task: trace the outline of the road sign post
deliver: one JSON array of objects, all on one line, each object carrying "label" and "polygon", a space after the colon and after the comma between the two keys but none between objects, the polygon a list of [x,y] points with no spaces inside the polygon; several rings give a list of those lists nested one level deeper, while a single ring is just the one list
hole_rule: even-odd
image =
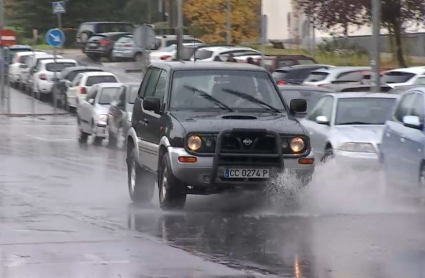
[{"label": "road sign post", "polygon": [[58,29],[62,30],[62,14],[66,13],[66,8],[65,1],[55,1],[57,2],[52,2],[52,9],[53,13],[57,15]]},{"label": "road sign post", "polygon": [[133,36],[134,42],[136,46],[141,48],[142,50],[142,58],[139,62],[136,58],[136,63],[140,63],[143,73],[145,73],[150,62],[149,53],[150,48],[154,44],[156,35],[155,32],[152,27],[146,24],[142,24],[144,25],[139,26],[134,29]]},{"label": "road sign post", "polygon": [[[6,29],[2,27],[0,27],[0,45],[1,49],[0,53],[1,57],[1,74],[0,78],[1,96],[1,105],[4,110],[6,95],[8,92],[5,91],[5,80],[7,72],[7,68],[9,63],[9,55],[5,48],[16,44],[16,32],[10,29]],[[10,105],[10,98],[8,98],[8,108]]]},{"label": "road sign post", "polygon": [[[60,48],[63,44],[65,40],[65,36],[63,32],[59,29],[52,29],[48,30],[45,36],[45,39],[46,43],[53,47],[54,47],[54,60],[56,64],[57,52],[57,48]],[[54,108],[56,114],[57,102],[57,97],[55,92],[56,91],[52,92],[53,96]],[[57,74],[55,70],[54,73],[54,79],[56,83],[57,78]]]}]

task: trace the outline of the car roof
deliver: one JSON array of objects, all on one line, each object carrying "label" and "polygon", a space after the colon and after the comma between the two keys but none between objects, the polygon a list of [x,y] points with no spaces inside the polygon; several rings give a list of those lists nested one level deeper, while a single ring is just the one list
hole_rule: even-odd
[{"label": "car roof", "polygon": [[114,88],[118,88],[122,86],[124,84],[120,83],[98,83],[92,86],[96,86],[102,88],[110,88],[110,87]]},{"label": "car roof", "polygon": [[254,65],[244,63],[222,62],[210,62],[198,61],[194,62],[194,61],[189,62],[173,61],[168,62],[162,62],[158,63],[158,62],[151,63],[151,65],[160,68],[167,68],[173,70],[238,70],[257,71],[268,72],[264,68]]},{"label": "car roof", "polygon": [[336,67],[332,65],[320,64],[305,64],[301,65],[285,66],[276,69],[276,71],[281,70],[289,70],[298,69],[309,68],[313,68],[318,67],[317,71],[318,70],[320,70],[320,67],[327,67],[332,68]]},{"label": "car roof", "polygon": [[15,55],[19,56],[23,56],[35,54],[41,54],[46,52],[29,51],[21,51],[23,52],[17,52]]},{"label": "car roof", "polygon": [[46,63],[50,63],[55,62],[55,60],[58,62],[70,62],[77,63],[77,61],[73,59],[66,59],[60,58],[58,59],[51,59],[41,60],[40,62],[45,64]]},{"label": "car roof", "polygon": [[90,66],[76,66],[72,67],[69,67],[65,69],[67,71],[72,72],[70,71],[86,70],[95,70],[104,71],[104,70],[98,67]]},{"label": "car roof", "polygon": [[[156,38],[158,39],[163,38],[167,39],[168,38],[177,38],[177,35],[157,35]],[[183,35],[184,38],[195,38],[191,35]]]},{"label": "car roof", "polygon": [[342,67],[334,67],[327,69],[318,69],[312,72],[321,72],[336,73],[348,71],[353,70],[371,70],[371,67],[363,67],[349,66],[346,66]]},{"label": "car roof", "polygon": [[395,69],[384,72],[385,75],[385,73],[394,72],[400,72],[413,73],[417,74],[419,73],[423,74],[425,70],[425,67],[423,66],[416,66],[418,67],[413,67],[403,68]]},{"label": "car roof", "polygon": [[84,22],[81,24],[127,24],[134,25],[128,22],[108,21],[98,21],[96,22]]},{"label": "car roof", "polygon": [[332,93],[328,95],[331,95],[338,99],[345,98],[390,98],[397,99],[399,96],[395,94],[382,93],[362,92],[348,92],[344,93]]},{"label": "car roof", "polygon": [[13,45],[9,47],[6,48],[11,49],[13,50],[14,48],[15,50],[22,49],[32,49],[32,47],[28,45]]},{"label": "car roof", "polygon": [[313,86],[301,85],[280,85],[278,86],[280,91],[291,90],[298,90],[313,91],[317,91],[324,92],[333,93],[335,92],[331,90],[326,88]]},{"label": "car roof", "polygon": [[116,75],[110,72],[102,71],[104,72],[84,72],[80,73],[80,74],[88,76],[114,76]]}]

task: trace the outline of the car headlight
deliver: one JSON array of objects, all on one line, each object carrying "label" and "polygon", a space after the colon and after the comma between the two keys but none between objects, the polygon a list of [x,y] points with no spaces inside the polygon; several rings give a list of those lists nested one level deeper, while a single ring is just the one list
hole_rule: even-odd
[{"label": "car headlight", "polygon": [[296,138],[291,139],[290,143],[290,147],[293,152],[297,153],[301,151],[305,148],[305,143],[303,139],[299,137],[294,137]]},{"label": "car headlight", "polygon": [[107,122],[108,116],[106,115],[99,115],[98,119],[100,123],[101,122]]},{"label": "car headlight", "polygon": [[196,151],[200,149],[202,145],[202,140],[199,136],[195,135],[193,135],[188,138],[187,143],[188,148],[193,151]]},{"label": "car headlight", "polygon": [[130,121],[131,123],[132,119],[132,112],[129,112],[127,113],[128,121]]},{"label": "car headlight", "polygon": [[341,151],[352,152],[374,153],[376,153],[376,150],[372,144],[368,143],[361,143],[351,142],[347,142],[342,145],[340,149]]}]

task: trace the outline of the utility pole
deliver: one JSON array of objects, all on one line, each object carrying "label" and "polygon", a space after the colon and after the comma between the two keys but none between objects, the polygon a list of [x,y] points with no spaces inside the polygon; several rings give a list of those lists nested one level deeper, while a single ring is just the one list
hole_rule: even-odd
[{"label": "utility pole", "polygon": [[227,31],[227,44],[231,44],[232,40],[232,36],[231,31],[232,31],[231,22],[231,0],[227,0],[227,17],[226,21],[227,25],[226,27]]},{"label": "utility pole", "polygon": [[372,52],[371,50],[372,55],[370,63],[372,67],[374,75],[374,81],[373,92],[380,92],[380,70],[379,72],[380,64],[380,35],[381,13],[381,0],[372,0],[372,13],[373,29]]},{"label": "utility pole", "polygon": [[181,60],[182,56],[181,54],[183,43],[184,28],[183,25],[183,17],[182,4],[183,6],[182,0],[177,0],[178,7],[177,8],[177,14],[178,12],[177,19],[177,60]]},{"label": "utility pole", "polygon": [[[4,47],[3,45],[0,45],[0,50],[1,68],[0,84],[1,96],[1,108],[3,109],[5,102],[5,73],[6,65]],[[4,28],[4,2],[3,0],[0,0],[0,33]]]}]

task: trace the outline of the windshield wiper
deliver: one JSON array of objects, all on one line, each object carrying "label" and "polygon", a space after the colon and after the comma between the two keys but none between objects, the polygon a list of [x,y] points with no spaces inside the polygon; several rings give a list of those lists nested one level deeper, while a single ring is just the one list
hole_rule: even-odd
[{"label": "windshield wiper", "polygon": [[277,113],[281,113],[282,112],[278,109],[260,100],[245,93],[229,89],[227,89],[223,88],[222,90],[233,95],[237,96],[246,100],[257,104],[262,105],[267,108],[269,109],[267,110],[273,111]]},{"label": "windshield wiper", "polygon": [[370,123],[357,121],[358,122],[351,122],[339,123],[336,125],[371,125],[374,123]]},{"label": "windshield wiper", "polygon": [[200,94],[200,96],[201,96],[210,101],[214,103],[218,106],[229,111],[229,112],[233,112],[234,110],[228,106],[217,99],[213,97],[207,93],[202,90],[190,86],[184,85],[184,87],[189,89]]}]

